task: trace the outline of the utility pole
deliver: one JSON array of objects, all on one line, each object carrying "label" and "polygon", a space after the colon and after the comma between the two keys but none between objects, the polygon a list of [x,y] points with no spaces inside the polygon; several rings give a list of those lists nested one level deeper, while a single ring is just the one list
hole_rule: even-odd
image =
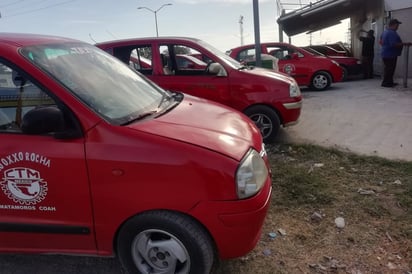
[{"label": "utility pole", "polygon": [[258,0],[253,0],[253,4],[254,22],[255,44],[255,51],[256,65],[257,67],[261,67],[262,64],[261,59],[261,51],[260,34],[259,15],[259,4]]},{"label": "utility pole", "polygon": [[243,21],[244,17],[241,15],[239,20],[240,30],[240,45],[243,46],[244,44],[243,28]]}]

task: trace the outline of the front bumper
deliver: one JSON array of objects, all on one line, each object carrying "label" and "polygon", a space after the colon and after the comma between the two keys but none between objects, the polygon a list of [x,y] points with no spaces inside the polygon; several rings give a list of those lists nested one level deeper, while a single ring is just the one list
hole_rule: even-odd
[{"label": "front bumper", "polygon": [[285,103],[282,105],[286,108],[285,109],[291,110],[289,109],[301,109],[302,105],[302,101],[297,101],[299,102]]},{"label": "front bumper", "polygon": [[278,105],[278,109],[280,113],[281,117],[282,125],[284,127],[290,126],[295,124],[298,123],[300,117],[303,101],[302,97],[300,97],[295,99],[295,101],[284,102]]},{"label": "front bumper", "polygon": [[256,195],[248,199],[232,201],[204,201],[200,203],[188,213],[203,224],[209,232],[214,240],[217,248],[218,256],[222,259],[226,259],[244,256],[255,247],[260,237],[264,221],[270,204],[270,200],[272,189],[270,177],[267,180],[261,191]]}]

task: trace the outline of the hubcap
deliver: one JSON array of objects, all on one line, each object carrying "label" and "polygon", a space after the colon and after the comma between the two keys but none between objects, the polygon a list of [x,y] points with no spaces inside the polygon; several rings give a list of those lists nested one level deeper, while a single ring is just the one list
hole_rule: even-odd
[{"label": "hubcap", "polygon": [[164,274],[168,273],[173,274],[179,274],[188,273],[190,269],[190,257],[187,250],[181,241],[174,236],[162,230],[147,230],[138,234],[133,241],[131,248],[133,261],[141,273],[149,274]]},{"label": "hubcap", "polygon": [[328,80],[324,75],[319,75],[314,78],[313,83],[316,88],[321,89],[325,88],[327,86]]},{"label": "hubcap", "polygon": [[272,133],[273,127],[272,123],[269,117],[263,114],[254,114],[250,116],[250,119],[253,121],[260,131],[263,138],[264,139],[266,138]]}]

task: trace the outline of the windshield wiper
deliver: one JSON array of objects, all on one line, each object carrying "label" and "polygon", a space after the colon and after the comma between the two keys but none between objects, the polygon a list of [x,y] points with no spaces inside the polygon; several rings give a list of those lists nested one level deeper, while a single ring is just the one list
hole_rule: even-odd
[{"label": "windshield wiper", "polygon": [[178,102],[182,101],[183,97],[183,94],[179,92],[173,92],[171,96],[171,97],[175,99],[175,101],[180,101]]},{"label": "windshield wiper", "polygon": [[[137,116],[130,115],[128,121],[120,125],[122,125],[122,126],[131,124],[132,123],[138,120],[140,120],[152,115],[156,114],[160,112],[163,114],[167,112],[182,101],[183,97],[184,97],[182,93],[177,92],[173,92],[171,95],[165,94],[163,95],[161,100],[157,108],[137,115]],[[167,101],[173,101],[173,103],[169,104],[168,108],[166,109],[161,108],[162,104]]]},{"label": "windshield wiper", "polygon": [[152,115],[158,113],[158,108],[155,109],[147,112],[145,112],[140,114],[135,117],[130,117],[130,120],[122,124],[122,126],[131,124],[132,123],[138,120],[140,120]]},{"label": "windshield wiper", "polygon": [[170,96],[166,93],[164,94],[163,94],[159,104],[158,107],[158,108],[162,107],[160,106],[167,101],[171,101],[169,100],[173,97],[171,96]]},{"label": "windshield wiper", "polygon": [[163,95],[161,100],[158,106],[158,110],[166,101],[172,102],[172,101],[176,102],[180,102],[183,98],[183,94],[178,92],[174,92],[170,95],[166,94]]}]

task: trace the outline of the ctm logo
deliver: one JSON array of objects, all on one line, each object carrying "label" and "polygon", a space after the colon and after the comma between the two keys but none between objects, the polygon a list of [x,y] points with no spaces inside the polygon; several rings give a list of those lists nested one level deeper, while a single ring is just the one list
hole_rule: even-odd
[{"label": "ctm logo", "polygon": [[40,173],[36,170],[20,167],[12,168],[4,171],[4,175],[3,180],[0,184],[3,191],[7,197],[17,203],[24,205],[33,205],[41,201],[46,197],[48,188],[47,187],[47,183],[41,178]]}]

